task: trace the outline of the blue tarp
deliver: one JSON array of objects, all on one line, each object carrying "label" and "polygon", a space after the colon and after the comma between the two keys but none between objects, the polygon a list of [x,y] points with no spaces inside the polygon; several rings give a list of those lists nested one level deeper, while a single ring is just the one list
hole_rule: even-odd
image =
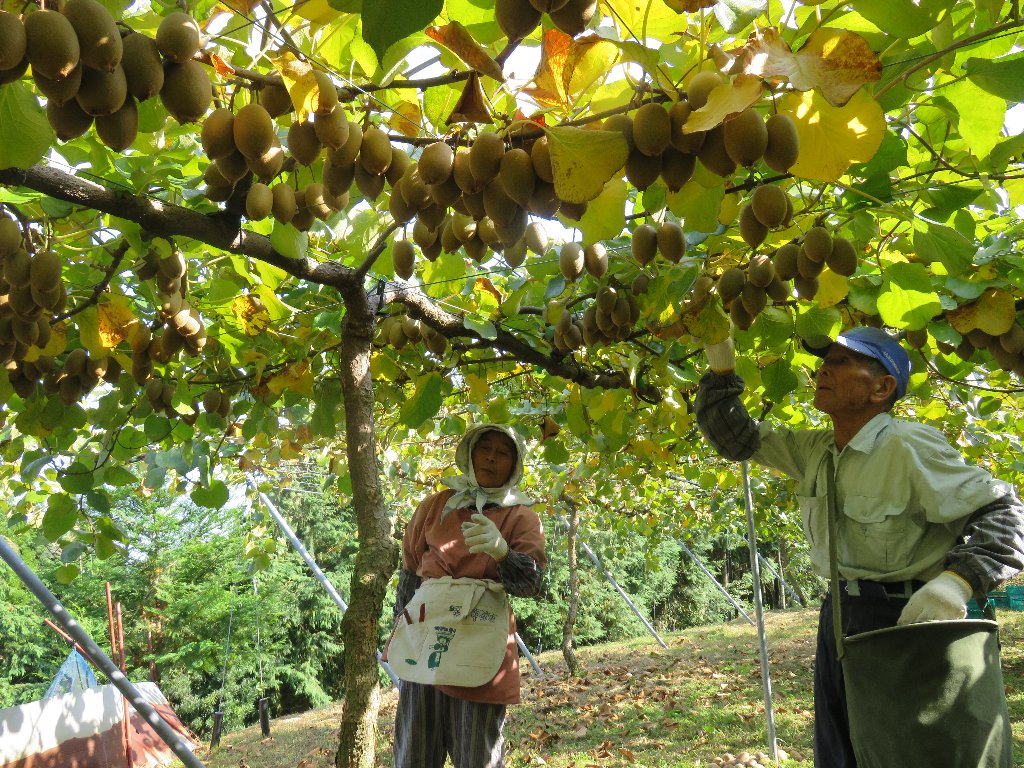
[{"label": "blue tarp", "polygon": [[72,648],[68,656],[62,665],[43,698],[49,698],[74,691],[97,687],[97,680],[91,668],[85,659],[76,649]]}]

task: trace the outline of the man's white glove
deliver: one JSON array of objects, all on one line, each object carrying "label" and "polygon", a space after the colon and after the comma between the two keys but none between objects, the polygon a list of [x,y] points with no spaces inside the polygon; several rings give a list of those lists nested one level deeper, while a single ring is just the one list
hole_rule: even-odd
[{"label": "man's white glove", "polygon": [[494,522],[483,514],[472,514],[471,522],[463,523],[462,532],[470,553],[486,553],[499,562],[505,559],[509,550],[508,544],[502,536]]},{"label": "man's white glove", "polygon": [[945,571],[929,581],[910,598],[898,621],[898,625],[932,621],[964,619],[967,613],[966,605],[973,593],[973,588],[960,576],[950,571]]},{"label": "man's white glove", "polygon": [[721,374],[730,373],[734,371],[735,367],[735,353],[733,341],[731,335],[723,341],[715,344],[705,346],[705,353],[712,371]]}]

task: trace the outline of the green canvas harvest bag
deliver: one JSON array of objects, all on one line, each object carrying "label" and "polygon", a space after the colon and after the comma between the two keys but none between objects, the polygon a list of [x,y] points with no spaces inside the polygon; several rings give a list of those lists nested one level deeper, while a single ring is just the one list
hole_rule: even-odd
[{"label": "green canvas harvest bag", "polygon": [[828,454],[828,504],[833,616],[837,648],[843,669],[852,743],[859,768],[1012,768],[1012,740],[999,655],[998,629],[991,606],[986,606],[988,620],[961,620],[926,622],[882,629],[849,636],[842,633],[838,569],[836,547],[838,503],[836,498],[832,457]]}]

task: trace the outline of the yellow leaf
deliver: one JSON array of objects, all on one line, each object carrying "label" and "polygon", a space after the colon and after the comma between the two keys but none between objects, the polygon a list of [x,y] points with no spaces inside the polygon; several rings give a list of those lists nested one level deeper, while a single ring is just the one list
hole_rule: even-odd
[{"label": "yellow leaf", "polygon": [[629,149],[625,139],[619,131],[586,130],[569,126],[558,126],[547,131],[556,194],[562,200],[573,203],[589,202],[601,194],[605,184],[622,169],[628,156]]},{"label": "yellow leaf", "polygon": [[471,401],[481,403],[485,401],[490,391],[490,387],[488,381],[485,377],[475,374],[467,373],[464,378],[469,390]]},{"label": "yellow leaf", "polygon": [[534,76],[532,85],[523,91],[543,106],[555,106],[566,110],[569,106],[569,99],[566,90],[566,80],[565,73],[572,46],[572,37],[554,27],[544,32],[541,47],[541,58]]},{"label": "yellow leaf", "polygon": [[568,65],[563,75],[565,90],[571,97],[575,97],[590,88],[600,77],[605,77],[620,56],[619,47],[614,43],[592,33],[573,40]]},{"label": "yellow leaf", "polygon": [[98,333],[101,345],[106,349],[112,349],[126,339],[132,326],[137,320],[132,312],[130,300],[126,296],[115,294],[108,294],[102,297],[97,309]]},{"label": "yellow leaf", "polygon": [[818,277],[819,287],[814,300],[820,307],[825,308],[836,305],[846,297],[849,290],[848,279],[826,268]]},{"label": "yellow leaf", "polygon": [[244,333],[249,336],[255,336],[261,334],[270,324],[269,312],[258,297],[251,295],[240,295],[233,302],[233,310],[242,325]]},{"label": "yellow leaf", "polygon": [[443,26],[431,26],[426,28],[425,32],[427,36],[440,43],[453,52],[468,65],[479,73],[490,77],[500,82],[504,81],[501,65],[494,60],[473,37],[471,33],[458,21],[452,21],[448,24]]},{"label": "yellow leaf", "polygon": [[886,132],[884,115],[879,105],[869,94],[859,90],[844,107],[833,107],[816,91],[784,95],[778,102],[778,111],[790,115],[794,120],[799,138],[799,158],[789,171],[796,177],[831,182],[837,181],[851,164],[868,162],[875,154]]},{"label": "yellow leaf", "polygon": [[723,310],[721,301],[717,299],[707,302],[696,312],[689,312],[683,315],[683,321],[691,334],[701,340],[706,345],[718,343],[728,338],[732,324],[730,319]]},{"label": "yellow leaf", "polygon": [[420,131],[420,124],[422,117],[422,113],[418,103],[411,101],[402,101],[393,111],[389,124],[391,128],[408,137],[414,137],[419,135]]},{"label": "yellow leaf", "polygon": [[267,388],[277,396],[286,390],[312,397],[313,376],[308,360],[304,360],[286,367],[280,372],[270,377],[266,382]]},{"label": "yellow leaf", "polygon": [[64,321],[62,321],[50,326],[50,337],[46,346],[41,349],[37,347],[30,347],[24,358],[26,362],[33,362],[42,356],[55,357],[63,353],[67,347],[67,334],[68,330],[67,325]]},{"label": "yellow leaf", "polygon": [[306,62],[298,59],[290,52],[286,51],[272,59],[272,63],[281,76],[288,91],[297,113],[296,120],[305,120],[315,107],[315,103],[318,97],[319,89],[313,73],[313,68]]},{"label": "yellow leaf", "polygon": [[315,24],[319,24],[324,25],[338,18],[342,13],[331,7],[328,0],[304,0],[293,7],[294,12],[299,16]]},{"label": "yellow leaf", "polygon": [[1013,293],[996,289],[988,289],[979,298],[948,313],[947,318],[955,330],[962,334],[978,329],[992,336],[997,336],[1009,331],[1015,320],[1016,313]]},{"label": "yellow leaf", "polygon": [[778,82],[788,81],[796,90],[805,91],[816,89],[834,106],[843,106],[864,83],[878,81],[881,76],[881,62],[863,37],[850,31],[823,27],[814,31],[799,52],[794,54],[776,27],[757,30],[751,34],[738,59],[744,72]]},{"label": "yellow leaf", "polygon": [[720,124],[726,119],[741,112],[757,102],[763,92],[763,86],[760,78],[754,75],[740,74],[731,83],[724,83],[711,91],[706,104],[691,114],[684,125],[683,133],[691,133],[710,130]]}]

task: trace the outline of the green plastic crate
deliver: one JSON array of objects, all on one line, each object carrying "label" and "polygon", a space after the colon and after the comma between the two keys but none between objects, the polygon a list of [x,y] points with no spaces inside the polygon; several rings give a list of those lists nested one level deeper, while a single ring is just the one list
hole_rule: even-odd
[{"label": "green plastic crate", "polygon": [[1008,609],[1018,611],[1024,611],[1024,586],[1014,585],[1005,587],[1008,598]]}]

